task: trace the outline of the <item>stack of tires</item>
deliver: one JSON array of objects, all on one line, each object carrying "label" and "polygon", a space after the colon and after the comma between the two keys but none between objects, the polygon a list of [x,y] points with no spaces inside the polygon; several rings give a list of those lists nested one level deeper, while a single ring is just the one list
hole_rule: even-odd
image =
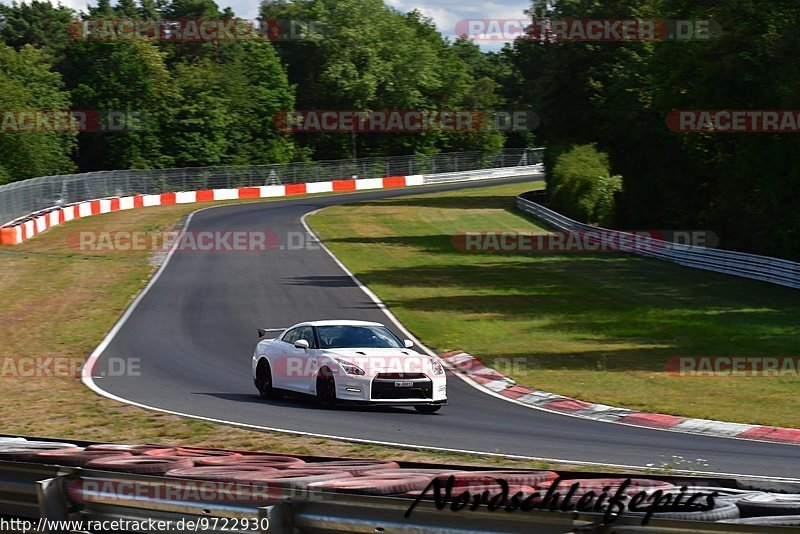
[{"label": "stack of tires", "polygon": [[[781,494],[717,487],[693,486],[686,488],[653,478],[632,479],[624,476],[609,478],[569,478],[552,471],[500,470],[459,470],[451,467],[435,468],[401,468],[397,462],[377,460],[348,460],[308,461],[293,455],[274,453],[250,453],[190,447],[162,447],[146,445],[97,444],[81,447],[71,443],[27,440],[23,438],[0,438],[0,461],[34,462],[143,475],[172,477],[179,484],[189,481],[236,483],[242,486],[265,487],[279,491],[268,495],[279,499],[283,491],[294,490],[402,497],[409,499],[433,499],[432,484],[437,479],[441,488],[450,486],[452,497],[467,492],[472,496],[502,494],[501,479],[508,488],[507,496],[520,495],[524,498],[537,492],[541,495],[559,480],[556,490],[563,497],[574,484],[580,484],[572,497],[577,500],[591,492],[613,494],[627,481],[624,493],[630,497],[642,491],[650,495],[658,491],[675,495],[683,490],[689,493],[717,493],[714,509],[705,511],[663,512],[652,514],[653,518],[719,522],[740,524],[800,527],[800,494]],[[626,510],[625,515],[645,515]],[[606,511],[602,506],[596,511]]]}]

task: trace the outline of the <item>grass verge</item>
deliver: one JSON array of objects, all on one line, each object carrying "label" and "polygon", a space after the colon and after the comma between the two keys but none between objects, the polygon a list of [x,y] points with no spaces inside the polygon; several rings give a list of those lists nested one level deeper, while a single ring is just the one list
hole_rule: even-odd
[{"label": "grass verge", "polygon": [[[54,228],[21,245],[0,248],[0,359],[3,363],[17,357],[69,357],[81,363],[100,342],[116,321],[124,309],[146,284],[154,270],[149,252],[88,252],[75,249],[76,235],[81,232],[115,231],[120,232],[153,232],[174,230],[187,214],[201,207],[232,202],[218,202],[199,205],[176,205],[117,212],[80,219]],[[563,464],[430,452],[421,452],[278,433],[257,432],[151,412],[97,396],[82,385],[79,379],[0,376],[0,433],[112,442],[179,444],[295,453],[299,454],[383,458],[422,462],[436,462],[540,468],[569,467]]]},{"label": "grass verge", "polygon": [[428,345],[440,351],[463,349],[514,377],[521,384],[585,400],[642,410],[746,423],[800,427],[799,377],[683,377],[665,372],[667,359],[683,356],[797,356],[800,345],[800,293],[786,288],[701,271],[627,254],[463,253],[454,249],[452,235],[465,231],[541,230],[536,221],[516,211],[513,196],[543,184],[515,184],[485,188],[407,197],[328,208],[308,218],[311,226],[348,268],[383,299],[401,321]]}]

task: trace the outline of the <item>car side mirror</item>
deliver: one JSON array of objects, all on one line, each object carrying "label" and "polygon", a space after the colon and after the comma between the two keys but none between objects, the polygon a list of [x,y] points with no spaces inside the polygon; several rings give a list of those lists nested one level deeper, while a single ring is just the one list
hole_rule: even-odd
[{"label": "car side mirror", "polygon": [[300,339],[294,342],[294,346],[301,349],[308,350],[310,346],[309,342],[304,339]]},{"label": "car side mirror", "polygon": [[414,342],[408,339],[405,339],[404,342],[404,346],[407,348],[411,348],[414,346]]}]

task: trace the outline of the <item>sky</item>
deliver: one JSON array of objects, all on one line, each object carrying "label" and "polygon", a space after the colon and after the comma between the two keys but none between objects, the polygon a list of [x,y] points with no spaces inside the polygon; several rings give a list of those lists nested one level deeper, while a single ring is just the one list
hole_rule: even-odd
[{"label": "sky", "polygon": [[[400,11],[408,12],[416,8],[425,15],[433,19],[437,27],[443,35],[452,37],[456,34],[455,30],[457,21],[471,19],[519,19],[525,16],[523,11],[531,6],[531,0],[498,0],[494,1],[476,0],[383,0],[389,5]],[[221,9],[231,7],[237,16],[244,18],[255,18],[258,14],[259,0],[216,0]],[[85,0],[50,0],[80,11],[85,11],[88,4],[96,4]],[[503,41],[477,41],[483,50],[497,50],[502,47]],[[11,3],[11,0],[0,0],[0,3]],[[117,3],[112,0],[112,4]]]}]

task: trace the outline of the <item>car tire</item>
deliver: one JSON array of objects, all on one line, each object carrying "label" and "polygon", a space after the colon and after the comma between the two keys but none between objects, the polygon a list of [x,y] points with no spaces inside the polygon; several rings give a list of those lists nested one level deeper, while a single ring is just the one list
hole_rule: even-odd
[{"label": "car tire", "polygon": [[335,379],[331,370],[324,366],[319,372],[316,381],[316,395],[318,404],[324,408],[331,408],[335,406],[336,402],[336,398]]},{"label": "car tire", "polygon": [[793,495],[778,496],[772,495],[757,497],[745,497],[741,500],[737,500],[736,504],[739,508],[742,518],[746,518],[764,516],[795,516],[800,515],[800,498]]},{"label": "car tire", "polygon": [[258,364],[256,372],[256,386],[262,398],[269,399],[278,399],[280,396],[273,386],[271,371],[268,361],[265,359],[261,359]]},{"label": "car tire", "polygon": [[420,413],[427,414],[432,414],[439,411],[442,407],[439,405],[426,405],[424,406],[415,406],[414,409]]}]

